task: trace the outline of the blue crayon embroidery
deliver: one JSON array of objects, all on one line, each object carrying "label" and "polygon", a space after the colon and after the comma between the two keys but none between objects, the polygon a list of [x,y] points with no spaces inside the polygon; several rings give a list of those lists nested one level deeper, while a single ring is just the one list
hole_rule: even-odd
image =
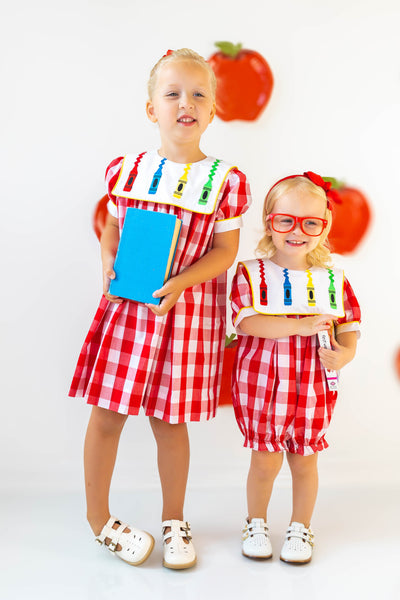
[{"label": "blue crayon embroidery", "polygon": [[283,271],[284,278],[285,278],[283,286],[284,292],[284,306],[288,306],[292,305],[292,287],[290,282],[289,277],[288,269],[286,267]]},{"label": "blue crayon embroidery", "polygon": [[153,176],[152,182],[148,191],[148,193],[153,195],[156,194],[160,180],[162,176],[162,170],[165,163],[167,159],[163,158]]}]

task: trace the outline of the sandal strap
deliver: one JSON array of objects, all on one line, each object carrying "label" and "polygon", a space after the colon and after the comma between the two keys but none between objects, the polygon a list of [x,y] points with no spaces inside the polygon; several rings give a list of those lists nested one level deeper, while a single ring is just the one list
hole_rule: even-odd
[{"label": "sandal strap", "polygon": [[312,547],[314,544],[314,535],[310,529],[308,529],[304,528],[300,531],[290,526],[287,531],[286,534],[286,539],[293,538],[298,538],[305,542],[308,542]]},{"label": "sandal strap", "polygon": [[[190,541],[192,539],[191,528],[190,523],[186,521],[172,520],[167,520],[162,522],[163,538],[165,542],[165,540],[175,536],[179,536],[186,539]],[[171,530],[169,532],[165,532],[165,530],[168,526]]]},{"label": "sandal strap", "polygon": [[[111,539],[110,543],[107,547],[111,552],[115,552],[119,542],[121,535],[127,527],[128,528],[130,527],[113,516],[111,516],[105,525],[100,533],[94,540],[101,544],[104,544],[106,538]],[[116,522],[119,524],[118,528],[114,530],[113,526]]]},{"label": "sandal strap", "polygon": [[242,531],[242,533],[247,533],[251,536],[255,535],[256,534],[264,534],[268,535],[269,531],[268,527],[266,523],[260,519],[257,519],[255,524],[254,520],[250,521],[252,522],[248,522]]}]

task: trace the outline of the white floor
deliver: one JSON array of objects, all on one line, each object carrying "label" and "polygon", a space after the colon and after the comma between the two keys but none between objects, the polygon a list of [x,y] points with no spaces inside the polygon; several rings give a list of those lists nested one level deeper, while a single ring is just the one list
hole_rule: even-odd
[{"label": "white floor", "polygon": [[398,515],[400,490],[344,487],[340,489],[321,489],[313,523],[316,539],[313,561],[305,566],[291,566],[279,561],[279,553],[290,510],[290,490],[276,489],[271,503],[269,520],[275,554],[272,560],[259,562],[246,559],[240,553],[240,532],[245,511],[243,490],[189,490],[186,506],[198,555],[198,566],[186,571],[172,571],[161,567],[162,553],[159,528],[160,497],[157,490],[113,493],[112,501],[113,509],[120,517],[152,532],[156,539],[156,546],[150,558],[140,567],[130,567],[93,542],[85,517],[84,497],[81,493],[33,494],[22,497],[9,493],[3,494],[0,501],[2,526],[0,600],[90,600],[121,599],[200,600],[255,598],[346,600],[398,600],[400,596],[400,522]]}]

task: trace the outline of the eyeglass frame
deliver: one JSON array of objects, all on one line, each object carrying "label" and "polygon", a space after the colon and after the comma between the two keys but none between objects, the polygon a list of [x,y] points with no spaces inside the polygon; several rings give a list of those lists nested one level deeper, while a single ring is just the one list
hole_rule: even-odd
[{"label": "eyeglass frame", "polygon": [[[313,216],[300,217],[284,213],[269,213],[266,217],[266,221],[271,220],[271,225],[273,230],[278,233],[288,233],[292,231],[296,228],[297,223],[299,223],[302,232],[306,235],[313,237],[317,237],[321,235],[326,228],[328,224],[327,220],[320,217],[311,217]],[[289,229],[285,231],[280,231],[274,228],[273,219],[277,216],[291,217],[294,221],[293,226]],[[322,222],[322,231],[318,234],[311,234],[306,232],[303,228],[303,221],[308,219],[312,219],[317,220]]]}]

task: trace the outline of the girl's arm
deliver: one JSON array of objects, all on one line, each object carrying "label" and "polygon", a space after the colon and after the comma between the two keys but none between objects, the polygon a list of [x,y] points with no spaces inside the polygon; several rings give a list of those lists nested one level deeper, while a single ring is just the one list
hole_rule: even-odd
[{"label": "girl's arm", "polygon": [[121,303],[125,300],[121,298],[110,294],[108,292],[110,280],[115,278],[115,273],[113,269],[115,258],[117,252],[119,240],[119,232],[118,219],[107,213],[106,223],[100,239],[103,280],[103,292],[105,297],[110,301],[116,303]]},{"label": "girl's arm", "polygon": [[238,250],[240,230],[237,229],[215,234],[212,249],[197,261],[177,275],[166,282],[163,287],[152,294],[156,298],[163,297],[160,305],[146,304],[155,315],[164,316],[176,303],[182,293],[185,289],[212,279],[224,272],[233,264]]},{"label": "girl's arm", "polygon": [[354,358],[356,350],[357,340],[357,331],[348,331],[337,334],[337,340],[331,335],[331,343],[332,349],[319,348],[319,355],[323,366],[328,369],[337,371],[339,370]]},{"label": "girl's arm", "polygon": [[294,335],[307,336],[314,335],[320,331],[329,330],[332,324],[333,316],[329,314],[306,317],[299,319],[265,315],[259,314],[243,318],[240,324],[240,330],[245,334],[257,337],[273,339],[277,339]]}]

